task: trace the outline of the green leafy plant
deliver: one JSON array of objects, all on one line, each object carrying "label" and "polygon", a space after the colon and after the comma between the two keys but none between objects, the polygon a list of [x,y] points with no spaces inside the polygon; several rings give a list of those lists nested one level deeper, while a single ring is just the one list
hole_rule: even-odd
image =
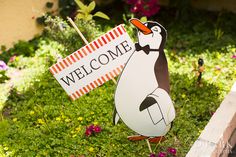
[{"label": "green leafy plant", "polygon": [[4,83],[5,81],[9,79],[10,78],[6,75],[6,71],[0,70],[0,83]]},{"label": "green leafy plant", "polygon": [[110,19],[107,15],[100,11],[96,12],[95,14],[91,14],[91,12],[95,9],[96,3],[93,1],[88,5],[83,4],[80,0],[75,0],[76,3],[79,7],[80,8],[76,11],[78,12],[76,16],[77,19],[82,19],[86,21],[92,20],[94,16],[95,17],[98,17],[109,20]]},{"label": "green leafy plant", "polygon": [[[70,26],[66,21],[59,17],[54,17],[48,16],[45,22],[46,26],[46,34],[50,40],[55,40],[55,41],[63,46],[65,50],[62,55],[64,57],[70,54],[74,51],[81,47],[83,44],[83,42],[78,34],[73,27]],[[99,25],[96,25],[94,20],[86,21],[85,21],[81,19],[79,19],[75,20],[75,22],[78,27],[88,41],[92,41],[93,40],[99,36],[105,32],[100,31],[100,29]]]},{"label": "green leafy plant", "polygon": [[144,16],[140,18],[140,21],[143,22],[147,22],[148,21],[146,16]]},{"label": "green leafy plant", "polygon": [[219,28],[214,30],[214,34],[217,40],[220,40],[223,35],[224,35],[224,31],[223,31]]}]

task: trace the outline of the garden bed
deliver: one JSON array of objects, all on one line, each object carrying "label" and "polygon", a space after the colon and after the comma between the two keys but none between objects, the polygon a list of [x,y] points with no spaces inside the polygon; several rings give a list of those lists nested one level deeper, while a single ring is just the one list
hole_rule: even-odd
[{"label": "garden bed", "polygon": [[[112,120],[113,109],[114,103],[113,96],[115,88],[115,84],[111,81],[92,91],[88,94],[72,102],[47,69],[55,62],[58,55],[65,56],[71,53],[82,46],[82,42],[74,30],[68,25],[60,19],[55,20],[51,19],[47,22],[50,27],[49,31],[43,35],[29,42],[21,42],[7,52],[1,54],[0,59],[8,63],[9,68],[6,73],[11,76],[11,79],[0,85],[1,89],[0,98],[0,107],[2,114],[0,124],[0,156],[68,156],[72,155],[99,156],[149,156],[149,151],[145,141],[135,142],[131,142],[127,140],[127,136],[135,134],[121,122],[117,125],[113,127]],[[235,15],[229,14],[224,14],[195,12],[197,18],[184,17],[186,18],[176,20],[170,15],[168,10],[164,11],[159,14],[158,20],[168,29],[168,38],[165,52],[168,59],[171,83],[171,97],[175,103],[176,115],[171,131],[166,136],[167,140],[157,145],[152,145],[155,152],[164,152],[170,147],[177,148],[177,157],[182,157],[186,155],[191,146],[198,137],[213,114],[229,91],[236,77],[235,61],[236,45],[236,35],[234,30],[236,22]],[[112,27],[104,24],[95,26],[93,22],[89,23],[78,21],[77,24],[89,41],[91,41]],[[199,87],[196,83],[197,78],[195,75],[193,63],[196,64],[199,57],[203,58],[205,62],[205,70],[203,74],[202,83]],[[100,133],[89,137],[85,135],[86,127],[92,124],[99,125],[103,129]],[[135,30],[125,21],[128,32],[133,38],[135,35]],[[57,26],[62,24],[66,26],[62,32]],[[9,60],[13,55],[16,55],[15,59]],[[18,74],[13,75],[17,70]],[[216,33],[222,31],[223,33]]]}]

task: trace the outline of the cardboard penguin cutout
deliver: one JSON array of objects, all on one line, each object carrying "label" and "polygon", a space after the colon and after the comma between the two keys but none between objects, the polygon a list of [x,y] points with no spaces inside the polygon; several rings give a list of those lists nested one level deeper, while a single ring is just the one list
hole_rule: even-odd
[{"label": "cardboard penguin cutout", "polygon": [[140,135],[137,136],[151,138],[162,137],[168,132],[175,117],[175,110],[171,99],[169,95],[170,90],[168,68],[167,61],[164,53],[164,49],[167,33],[164,27],[158,23],[150,21],[150,22],[143,23],[136,19],[131,19],[130,21],[137,29],[138,41],[135,45],[136,50],[132,53],[123,70],[120,76],[115,93],[115,109],[113,121],[116,125],[120,117],[128,127]]}]

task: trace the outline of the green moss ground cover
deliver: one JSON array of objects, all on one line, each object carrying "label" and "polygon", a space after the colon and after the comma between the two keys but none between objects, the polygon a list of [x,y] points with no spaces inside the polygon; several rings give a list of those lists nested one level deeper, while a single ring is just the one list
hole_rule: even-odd
[{"label": "green moss ground cover", "polygon": [[[83,44],[75,31],[59,18],[55,20],[51,19],[47,20],[48,27],[47,31],[44,35],[29,42],[20,42],[7,52],[1,54],[0,59],[8,62],[9,67],[7,74],[11,79],[0,85],[0,109],[1,113],[0,126],[0,156],[20,156],[24,157],[39,156],[57,156],[84,155],[89,157],[94,156],[119,157],[145,156],[149,156],[149,150],[145,141],[135,142],[128,141],[126,137],[135,134],[121,122],[114,127],[112,123],[112,118],[114,102],[113,97],[115,87],[114,83],[110,81],[77,100],[72,102],[48,70],[51,65],[56,62],[56,56],[65,56],[77,49]],[[168,38],[165,52],[168,58],[171,84],[171,95],[175,105],[177,115],[171,130],[166,136],[167,140],[157,145],[151,144],[155,152],[165,151],[169,147],[173,147],[177,149],[177,157],[184,157],[186,154],[230,89],[236,77],[236,61],[232,56],[236,54],[236,33],[234,29],[236,28],[236,20],[235,15],[227,14],[200,13],[192,18],[177,20],[173,18],[165,11],[165,16],[161,14],[158,20],[168,29]],[[77,20],[77,24],[86,36],[89,41],[104,33],[110,26],[104,24],[95,26],[93,22],[85,23]],[[197,64],[197,61],[200,56],[205,60],[205,70],[203,74],[202,86],[197,86],[195,73],[193,71],[193,62]],[[95,136],[85,137],[85,127],[91,124],[96,124],[102,127],[102,132]],[[135,37],[135,32],[128,23],[126,27],[132,37]],[[9,58],[15,54],[18,55],[14,61],[10,62]]]}]

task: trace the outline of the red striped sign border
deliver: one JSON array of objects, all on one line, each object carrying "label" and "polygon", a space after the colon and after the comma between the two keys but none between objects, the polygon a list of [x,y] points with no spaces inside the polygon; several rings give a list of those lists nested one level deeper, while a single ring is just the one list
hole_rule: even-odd
[{"label": "red striped sign border", "polygon": [[[65,58],[59,61],[55,64],[53,65],[49,68],[50,72],[54,75],[60,72],[76,62],[80,60],[84,57],[88,55],[101,47],[105,46],[105,45],[114,40],[118,37],[124,34],[126,31],[123,25],[119,25],[103,35],[86,45],[81,48]],[[124,66],[125,65],[120,65],[120,66],[114,69],[108,73],[87,85],[77,90],[77,91],[70,95],[70,99],[74,100],[78,98],[87,93],[93,89],[101,85],[120,74]]]},{"label": "red striped sign border", "polygon": [[123,25],[119,25],[110,31],[93,41],[87,45],[86,45],[73,53],[62,60],[58,62],[50,67],[50,72],[54,75],[58,73],[74,63],[78,61],[89,54],[94,52],[97,48],[98,49],[103,46],[115,39],[124,33],[126,33],[126,31]]}]

